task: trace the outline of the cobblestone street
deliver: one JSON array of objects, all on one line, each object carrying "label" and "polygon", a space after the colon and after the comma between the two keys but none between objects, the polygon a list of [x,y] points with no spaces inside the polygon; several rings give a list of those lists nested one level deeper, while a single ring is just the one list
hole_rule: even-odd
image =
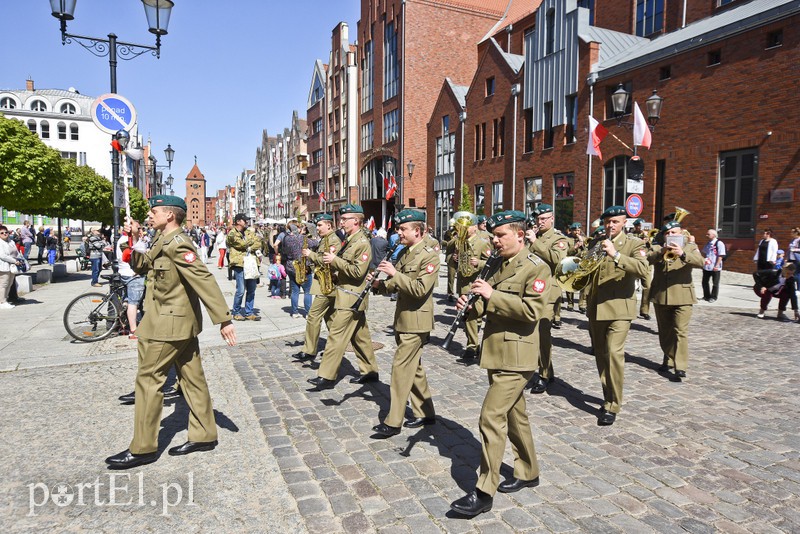
[{"label": "cobblestone street", "polygon": [[[381,382],[359,386],[346,380],[355,373],[353,353],[347,353],[335,390],[307,392],[314,368],[291,360],[302,339],[296,319],[288,336],[275,326],[276,338],[249,341],[231,349],[208,343],[203,354],[221,436],[217,450],[176,459],[162,452],[185,439],[187,410],[182,398],[166,402],[158,462],[110,478],[102,459],[127,447],[131,435],[133,406],[119,406],[115,397],[130,390],[136,370],[135,350],[111,351],[108,360],[15,370],[0,374],[0,387],[6,399],[1,409],[3,469],[0,490],[6,501],[0,521],[7,531],[38,531],[335,532],[687,532],[796,532],[800,530],[800,440],[797,433],[800,383],[796,345],[800,325],[773,320],[757,318],[749,300],[737,307],[695,306],[691,329],[688,377],[674,384],[655,370],[661,362],[654,321],[635,320],[627,341],[625,400],[616,424],[598,428],[596,414],[602,394],[583,314],[564,311],[554,346],[555,382],[544,395],[526,394],[541,471],[541,486],[511,494],[496,494],[493,510],[470,521],[449,513],[449,503],[474,486],[480,457],[478,416],[488,380],[480,367],[457,360],[465,335],[460,331],[449,353],[438,348],[454,314],[437,291],[437,325],[423,357],[437,412],[437,424],[384,440],[370,440],[371,428],[387,410],[394,340],[390,326],[395,304],[384,297],[371,297],[369,322],[381,369]],[[262,315],[281,315],[286,301],[276,301],[259,292]],[[39,354],[72,350],[72,343],[54,341],[36,347]],[[33,295],[45,302],[50,290],[72,281],[38,289]],[[727,295],[746,294],[746,284],[723,287]],[[502,476],[511,475],[511,451],[508,447]],[[34,314],[37,306],[20,306],[20,313]],[[216,273],[225,292],[230,283]],[[268,328],[267,321],[246,328]],[[55,504],[61,495],[72,499]]]}]

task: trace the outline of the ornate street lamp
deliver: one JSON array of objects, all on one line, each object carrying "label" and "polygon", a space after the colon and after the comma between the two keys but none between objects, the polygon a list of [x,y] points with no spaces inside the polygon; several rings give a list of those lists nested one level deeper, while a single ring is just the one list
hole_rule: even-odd
[{"label": "ornate street lamp", "polygon": [[[395,176],[398,184],[398,194],[396,198],[399,197],[400,201],[395,203],[395,209],[397,213],[405,207],[403,203],[404,183],[405,176]],[[389,157],[384,163],[387,173],[394,176],[395,167],[395,160]],[[408,179],[411,180],[415,166],[411,158],[406,165],[408,173]]]},{"label": "ornate street lamp", "polygon": [[[626,91],[621,83],[611,97],[614,117],[617,118],[618,126],[627,127],[632,127],[634,123],[628,122],[623,122],[623,117],[627,112],[630,96],[630,92]],[[663,104],[663,98],[657,95],[657,90],[654,89],[652,95],[645,101],[645,105],[648,115],[647,119],[650,124],[650,129],[654,130],[656,124],[660,118],[661,111]]]}]

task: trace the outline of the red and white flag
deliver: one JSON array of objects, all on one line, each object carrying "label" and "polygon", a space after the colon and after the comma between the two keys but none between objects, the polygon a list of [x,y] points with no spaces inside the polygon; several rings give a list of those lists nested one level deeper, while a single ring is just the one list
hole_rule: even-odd
[{"label": "red and white flag", "polygon": [[393,175],[388,173],[383,176],[385,195],[386,200],[390,200],[395,194],[397,189],[397,183]]},{"label": "red and white flag", "polygon": [[586,154],[590,155],[594,155],[598,157],[602,160],[602,155],[599,146],[602,141],[608,134],[608,130],[595,119],[591,116],[589,116],[589,136]]},{"label": "red and white flag", "polygon": [[650,148],[652,140],[652,135],[646,120],[639,107],[638,103],[634,103],[634,145]]},{"label": "red and white flag", "polygon": [[323,191],[320,191],[319,194],[319,202],[324,204],[326,201],[326,199]]},{"label": "red and white flag", "polygon": [[371,216],[367,223],[367,227],[370,231],[374,231],[376,227],[374,219],[375,218]]}]

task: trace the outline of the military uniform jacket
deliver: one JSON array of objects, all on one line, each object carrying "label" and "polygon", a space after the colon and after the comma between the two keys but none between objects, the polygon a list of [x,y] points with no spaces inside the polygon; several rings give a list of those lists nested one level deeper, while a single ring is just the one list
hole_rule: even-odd
[{"label": "military uniform jacket", "polygon": [[177,341],[195,338],[202,330],[201,300],[215,325],[232,319],[230,310],[214,277],[198,258],[190,238],[184,235],[179,228],[160,236],[146,254],[133,250],[130,263],[134,271],[141,275],[147,275],[147,291],[144,301],[145,314],[137,329],[137,335],[145,339],[161,341]]},{"label": "military uniform jacket", "polygon": [[[326,266],[325,265],[322,260],[322,255],[327,252],[337,254],[342,246],[341,241],[335,232],[332,232],[320,240],[316,252],[312,251],[308,259],[313,262],[314,268]],[[314,295],[323,295],[318,278],[314,276],[312,281],[311,294]],[[335,295],[335,292],[331,292],[331,296]]]},{"label": "military uniform jacket", "polygon": [[397,273],[392,277],[380,283],[378,291],[383,294],[397,293],[397,302],[394,326],[396,332],[407,333],[428,333],[433,330],[434,318],[432,295],[438,281],[438,274],[440,263],[440,253],[432,247],[430,241],[424,240],[410,248],[405,248],[401,251],[396,265]]},{"label": "military uniform jacket", "polygon": [[647,256],[648,262],[654,266],[654,274],[650,289],[650,299],[654,304],[675,306],[680,305],[689,305],[697,303],[692,275],[692,268],[702,268],[704,260],[696,244],[690,242],[683,248],[685,259],[677,258],[671,262],[665,261],[662,252],[662,247],[656,244]]},{"label": "military uniform jacket", "polygon": [[612,257],[606,256],[602,261],[601,267],[593,274],[588,295],[589,317],[597,321],[632,320],[636,317],[638,312],[635,283],[637,278],[643,278],[648,275],[648,266],[643,241],[622,232],[613,241],[615,249],[620,252],[619,262],[615,263]]},{"label": "military uniform jacket", "polygon": [[[369,238],[361,231],[357,231],[354,235],[348,236],[339,253],[330,265],[336,272],[336,309],[349,309],[357,300],[360,293],[367,283],[365,281],[371,259],[371,249]],[[367,310],[368,294],[361,304],[360,311]]]},{"label": "military uniform jacket", "polygon": [[546,298],[549,283],[550,271],[546,263],[523,248],[517,256],[503,263],[500,268],[486,281],[493,286],[494,290],[488,302],[480,298],[475,305],[477,313],[485,317],[485,326],[480,364],[481,368],[514,371],[532,371],[538,369],[539,343],[536,327],[537,322],[543,314],[548,304]]},{"label": "military uniform jacket", "polygon": [[553,303],[561,296],[561,290],[554,282],[552,276],[560,261],[566,257],[569,244],[566,236],[551,228],[537,236],[536,241],[529,245],[529,250],[543,260],[549,266],[551,275],[548,279],[548,302]]}]

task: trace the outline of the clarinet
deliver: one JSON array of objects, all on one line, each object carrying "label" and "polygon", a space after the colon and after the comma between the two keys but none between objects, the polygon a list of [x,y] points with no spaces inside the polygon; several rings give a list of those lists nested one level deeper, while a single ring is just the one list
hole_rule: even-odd
[{"label": "clarinet", "polygon": [[[367,283],[364,288],[359,295],[357,300],[351,307],[351,311],[358,311],[363,301],[372,287],[372,281],[378,276],[380,271],[376,268],[372,273],[370,282]],[[383,261],[388,261],[394,253],[400,244],[399,239],[393,246],[388,249]]]},{"label": "clarinet", "polygon": [[[467,296],[468,298],[464,306],[458,312],[443,342],[442,347],[447,350],[463,317],[467,312],[468,308],[474,304],[480,296],[470,291]],[[496,266],[500,264],[499,260],[500,256],[498,251],[495,249],[487,260],[479,275],[478,279],[484,280],[492,274]]]}]

